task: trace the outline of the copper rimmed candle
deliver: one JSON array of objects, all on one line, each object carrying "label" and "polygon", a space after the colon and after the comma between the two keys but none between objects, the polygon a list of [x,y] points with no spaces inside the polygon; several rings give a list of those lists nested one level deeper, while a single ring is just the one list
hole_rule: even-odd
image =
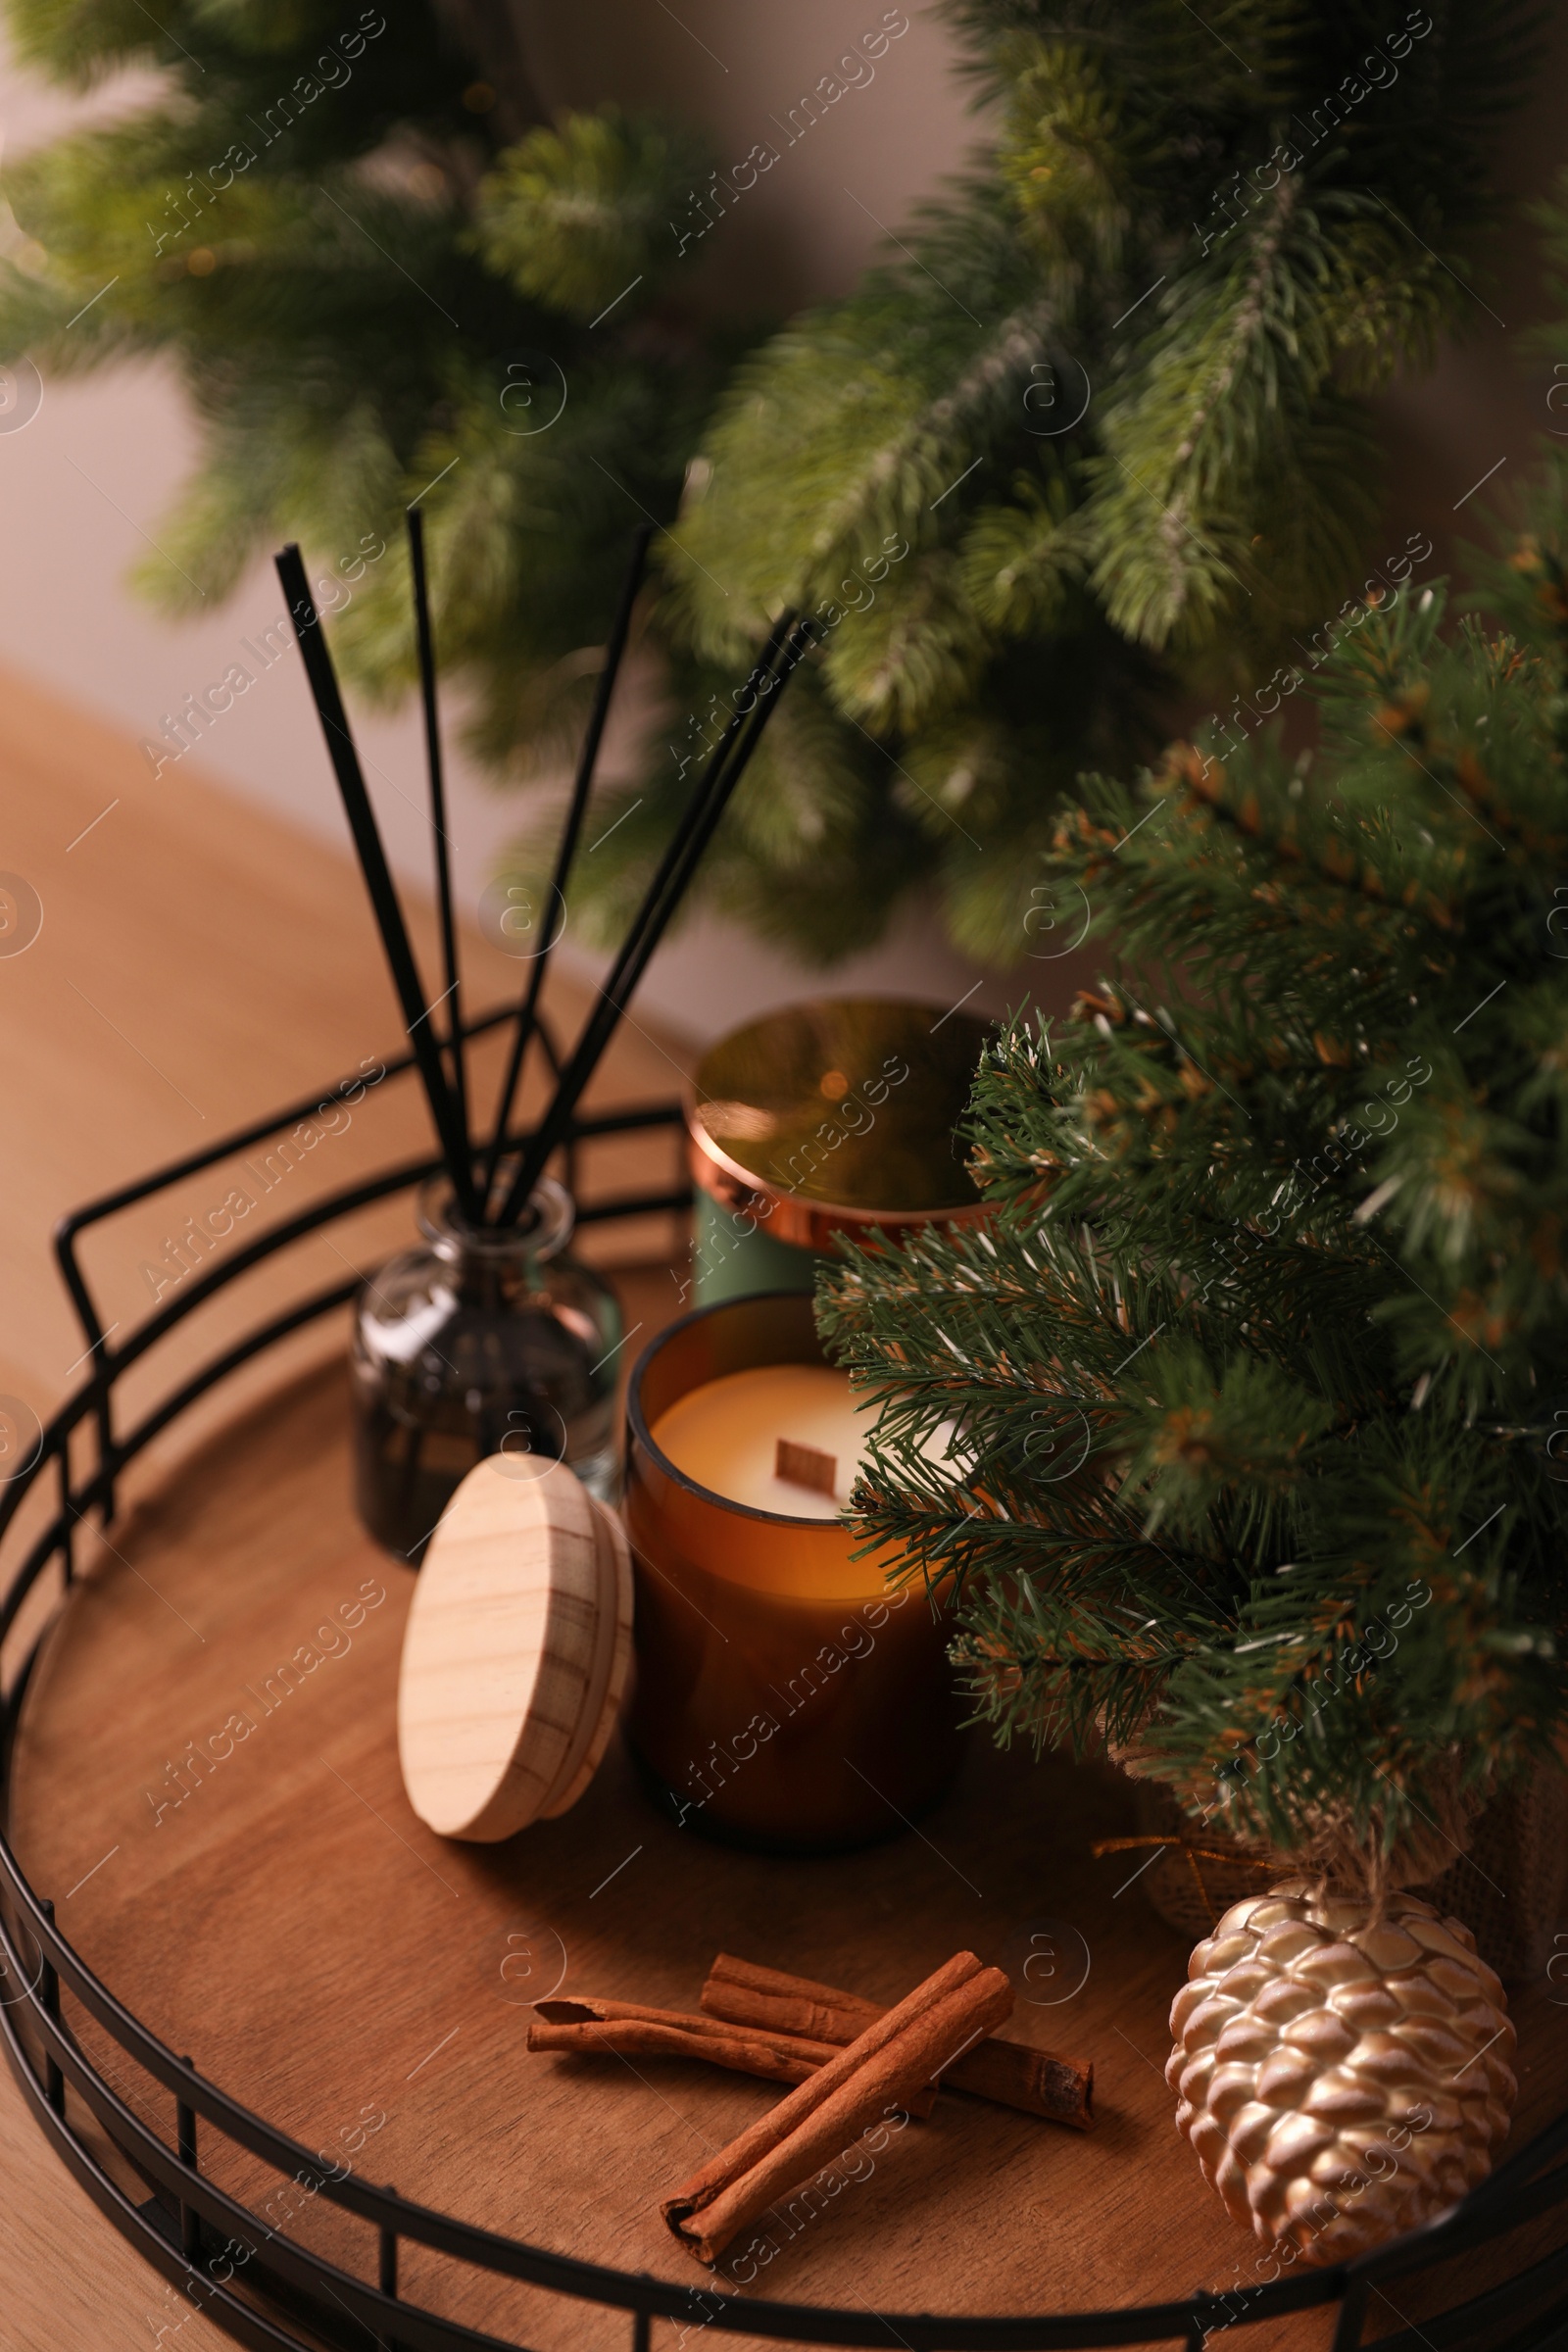
[{"label": "copper rimmed candle", "polygon": [[[769,1850],[837,1851],[890,1837],[943,1795],[959,1762],[958,1705],[945,1649],[953,1629],[920,1583],[888,1587],[893,1550],[853,1559],[858,1543],[837,1512],[853,1481],[856,1432],[847,1377],[825,1364],[808,1296],[772,1293],[723,1301],[681,1319],[647,1348],[632,1374],[623,1514],[634,1562],[637,1688],[628,1727],[634,1752],[661,1806],[686,1828]],[[771,1473],[778,1438],[835,1461],[834,1495]]]},{"label": "copper rimmed candle", "polygon": [[812,1291],[820,1258],[842,1232],[863,1241],[927,1224],[975,1221],[987,1213],[967,1170],[967,1148],[957,1135],[988,1028],[960,1010],[902,999],[815,999],[762,1015],[712,1045],[698,1065],[686,1105],[695,1199],[693,1263],[697,1303],[778,1290]]}]

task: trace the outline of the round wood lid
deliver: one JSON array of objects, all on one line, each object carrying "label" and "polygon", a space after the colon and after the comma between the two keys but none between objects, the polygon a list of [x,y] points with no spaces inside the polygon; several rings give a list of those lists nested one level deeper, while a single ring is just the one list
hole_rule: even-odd
[{"label": "round wood lid", "polygon": [[584,1791],[604,1754],[623,1697],[631,1654],[632,1583],[626,1542],[617,1519],[595,1501],[565,1464],[499,1453],[476,1465],[458,1488],[426,1550],[406,1627],[398,1691],[399,1751],[406,1791],[418,1818],[442,1836],[477,1841],[503,1840],[535,1820],[564,1813]]},{"label": "round wood lid", "polygon": [[845,998],[813,1000],[765,1015],[718,1041],[699,1062],[687,1105],[692,1172],[697,1183],[726,1206],[765,1217],[769,1234],[798,1246],[820,1248],[839,1230],[977,1217],[984,1211],[954,1129],[965,1111],[987,1026],[959,1010],[902,1000]]}]

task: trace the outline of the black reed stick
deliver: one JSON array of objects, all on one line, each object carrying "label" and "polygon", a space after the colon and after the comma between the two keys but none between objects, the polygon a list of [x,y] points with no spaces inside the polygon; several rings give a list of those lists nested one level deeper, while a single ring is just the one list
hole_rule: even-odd
[{"label": "black reed stick", "polygon": [[[640,942],[657,917],[685,851],[714,791],[721,785],[745,724],[762,697],[755,691],[749,712],[734,711],[698,781],[636,912],[612,970],[603,983],[566,1067],[558,1071],[557,1086],[540,1129],[524,1148],[524,1159],[537,1136],[554,1117],[562,1092],[570,1080],[578,1062],[586,1057],[600,1029],[612,1029],[624,1003],[620,994]],[[791,622],[787,614],[777,622],[748,683],[769,676]],[[526,1197],[521,1163],[500,1212],[499,1222],[511,1222]],[[535,1168],[526,1189],[530,1192],[540,1170]]]},{"label": "black reed stick", "polygon": [[546,917],[546,938],[535,958],[522,996],[484,1173],[481,1196],[486,1202],[492,1191],[526,1050],[533,1032],[547,965],[558,932],[551,929],[558,905],[564,919],[564,888],[591,795],[597,759],[654,532],[653,526],[643,526],[636,535],[583,743],[556,860]]},{"label": "black reed stick", "polygon": [[743,775],[789,676],[810,647],[812,623],[794,624],[788,614],[778,624],[749,681],[755,696],[750,710],[732,717],[642,904],[612,973],[604,983],[582,1034],[540,1125],[526,1143],[498,1219],[503,1224],[514,1222],[568,1123],[657,946],[686,891],[730,798]]},{"label": "black reed stick", "polygon": [[416,612],[426,747],[427,774],[436,886],[446,986],[446,1031],[456,1115],[466,1139],[470,1135],[461,1009],[460,972],[451,882],[450,853],[437,699],[436,670],[424,551],[422,515],[416,506],[408,510],[407,517]]},{"label": "black reed stick", "polygon": [[297,544],[289,544],[274,561],[298,635],[298,641],[375,918],[449,1174],[465,1217],[472,1221],[478,1213],[466,1138],[459,1123],[421,986],[331,662]]},{"label": "black reed stick", "polygon": [[[575,1052],[579,1051],[591,1024],[602,1015],[634,957],[641,938],[655,917],[710,798],[723,782],[742,731],[763,698],[762,691],[755,691],[748,710],[734,710],[675,827],[610,974],[603,985]],[[754,688],[770,677],[791,624],[788,613],[778,620],[747,683]]]},{"label": "black reed stick", "polygon": [[749,681],[756,690],[751,710],[732,717],[653,881],[613,968],[604,985],[539,1129],[529,1140],[501,1213],[501,1223],[511,1222],[517,1214],[564,1130],[704,854],[729,799],[745,771],[781,688],[810,645],[810,622],[803,623],[773,666],[792,624],[788,614],[778,624]]}]

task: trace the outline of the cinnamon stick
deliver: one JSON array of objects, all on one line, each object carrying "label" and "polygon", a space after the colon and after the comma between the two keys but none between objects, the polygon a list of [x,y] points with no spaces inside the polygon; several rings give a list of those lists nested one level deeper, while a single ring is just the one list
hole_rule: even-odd
[{"label": "cinnamon stick", "polygon": [[718,2018],[845,2045],[883,2012],[882,2005],[721,1952],[714,1958],[700,1997],[704,2011]]},{"label": "cinnamon stick", "polygon": [[[826,1985],[720,1953],[714,1960],[701,1996],[703,2010],[712,2016],[751,2030],[768,2030],[825,2043],[846,2044],[882,2013],[880,2005]],[[1083,2131],[1093,2128],[1093,2063],[992,2037],[981,2040],[945,2073],[943,2084]]]},{"label": "cinnamon stick", "polygon": [[662,2209],[676,2237],[710,2266],[732,2237],[783,2194],[849,2148],[866,2128],[904,2107],[987,2031],[1010,2014],[1014,1995],[1005,1975],[965,1952],[957,1954],[857,2036],[665,2200]]},{"label": "cinnamon stick", "polygon": [[593,2053],[693,2057],[734,2071],[793,2084],[806,2081],[838,2052],[836,2045],[760,2029],[737,2029],[714,2019],[618,2001],[579,1996],[567,1999],[550,1999],[534,2004],[535,2020],[528,2029],[527,2047],[532,2052]]}]

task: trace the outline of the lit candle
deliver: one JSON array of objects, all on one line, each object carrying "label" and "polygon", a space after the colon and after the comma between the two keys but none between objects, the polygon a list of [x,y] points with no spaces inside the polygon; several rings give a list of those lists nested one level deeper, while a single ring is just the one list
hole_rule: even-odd
[{"label": "lit candle", "polygon": [[[866,1410],[857,1406],[847,1374],[827,1366],[787,1362],[730,1373],[697,1388],[666,1409],[652,1426],[654,1441],[681,1473],[711,1493],[756,1509],[800,1518],[834,1519],[848,1501],[860,1463],[869,1423]],[[777,1473],[780,1440],[832,1461],[831,1491]]]},{"label": "lit candle", "polygon": [[874,1415],[857,1408],[847,1376],[824,1364],[808,1297],[779,1293],[724,1301],[687,1316],[650,1345],[631,1378],[624,1517],[634,1562],[637,1681],[628,1733],[660,1805],[684,1826],[742,1842],[794,1851],[831,1851],[894,1834],[942,1795],[958,1762],[957,1708],[946,1649],[953,1628],[918,1579],[887,1585],[900,1560],[895,1546],[857,1558],[861,1540],[842,1515]]}]

